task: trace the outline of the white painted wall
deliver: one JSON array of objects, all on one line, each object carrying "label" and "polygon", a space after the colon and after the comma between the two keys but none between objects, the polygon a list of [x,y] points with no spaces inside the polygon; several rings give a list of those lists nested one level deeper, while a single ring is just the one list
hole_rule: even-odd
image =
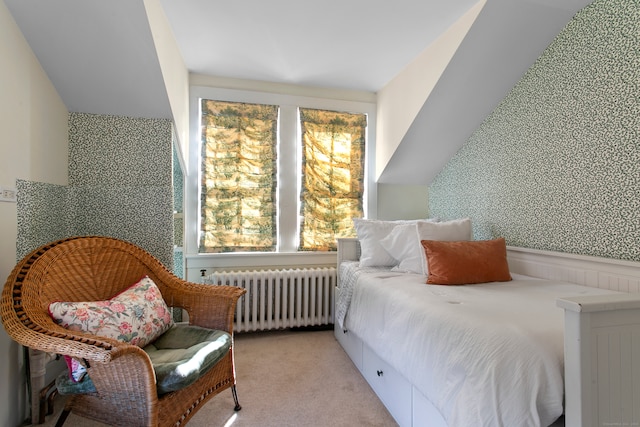
[{"label": "white painted wall", "polygon": [[287,95],[322,98],[327,99],[360,102],[365,102],[376,103],[376,93],[363,91],[315,87],[283,83],[277,83],[261,81],[204,75],[202,74],[190,73],[190,86],[197,86],[217,88],[261,92],[282,95]]},{"label": "white painted wall", "polygon": [[413,219],[422,219],[427,218],[429,213],[428,204],[428,186],[424,185],[407,185],[377,184],[378,197],[377,218],[382,220]]},{"label": "white painted wall", "polygon": [[[67,128],[68,112],[66,108],[20,32],[4,2],[0,2],[0,56],[2,60],[0,72],[0,127],[2,134],[0,141],[0,186],[15,186],[16,178],[67,185],[68,132]],[[21,347],[11,340],[2,328],[0,332],[0,377],[3,381],[0,391],[0,425],[9,427],[21,425],[26,415],[27,403]],[[0,278],[2,285],[16,262],[17,211],[15,203],[0,203]]]},{"label": "white painted wall", "polygon": [[144,3],[153,39],[170,105],[179,146],[178,153],[184,165],[188,164],[189,140],[189,74],[168,21],[159,0],[145,0]]}]

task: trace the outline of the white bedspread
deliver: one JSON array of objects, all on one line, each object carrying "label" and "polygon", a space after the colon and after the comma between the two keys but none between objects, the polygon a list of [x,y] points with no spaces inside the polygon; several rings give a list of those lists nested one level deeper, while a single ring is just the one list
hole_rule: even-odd
[{"label": "white bedspread", "polygon": [[339,267],[340,279],[340,292],[336,300],[336,304],[334,317],[340,329],[344,328],[344,320],[351,302],[352,294],[359,277],[365,273],[379,273],[388,272],[390,268],[384,267],[359,267],[359,262],[355,261],[346,261],[341,263]]},{"label": "white bedspread", "polygon": [[515,281],[463,286],[425,285],[424,276],[375,271],[361,273],[351,292],[341,288],[341,295],[348,295],[347,312],[344,326],[359,337],[383,359],[413,383],[438,409],[450,426],[546,426],[554,422],[563,412],[563,310],[556,306],[556,298],[576,295],[610,293],[604,290],[513,275]]}]

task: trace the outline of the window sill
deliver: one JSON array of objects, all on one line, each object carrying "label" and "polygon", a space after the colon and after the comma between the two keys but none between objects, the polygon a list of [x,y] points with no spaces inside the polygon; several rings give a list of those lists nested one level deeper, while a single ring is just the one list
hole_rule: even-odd
[{"label": "window sill", "polygon": [[265,269],[313,267],[335,266],[337,261],[337,252],[327,252],[259,253],[227,253],[205,254],[185,254],[186,271],[190,281],[201,275],[200,270],[207,270],[205,274],[213,270],[229,270]]}]

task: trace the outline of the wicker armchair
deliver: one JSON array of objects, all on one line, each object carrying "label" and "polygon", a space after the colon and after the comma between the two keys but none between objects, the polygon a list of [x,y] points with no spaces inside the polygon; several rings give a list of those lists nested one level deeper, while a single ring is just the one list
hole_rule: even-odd
[{"label": "wicker armchair", "polygon": [[56,324],[47,313],[51,301],[97,301],[109,298],[147,275],[155,282],[168,306],[182,308],[187,311],[190,324],[233,333],[233,318],[237,301],[246,291],[237,287],[204,285],[183,281],[172,274],[156,259],[135,245],[113,238],[91,236],[70,238],[47,244],[32,252],[16,265],[6,283],[2,294],[1,311],[3,325],[12,339],[29,348],[84,359],[89,366],[88,372],[97,392],[73,395],[68,398],[58,424],[62,426],[69,412],[112,425],[169,426],[183,425],[212,397],[227,388],[231,388],[236,410],[240,410],[235,387],[235,372],[232,346],[222,359],[195,382],[185,388],[159,396],[156,390],[156,377],[148,355],[139,347],[111,339],[68,330]]}]

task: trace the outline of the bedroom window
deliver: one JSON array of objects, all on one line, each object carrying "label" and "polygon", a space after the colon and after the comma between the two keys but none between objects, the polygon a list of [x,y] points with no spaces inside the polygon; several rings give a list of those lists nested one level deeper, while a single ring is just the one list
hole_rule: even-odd
[{"label": "bedroom window", "polygon": [[264,104],[200,99],[200,105],[199,220],[198,249],[199,253],[331,251],[336,249],[336,238],[354,236],[352,217],[364,217],[365,149],[367,133],[367,114],[299,107],[294,105]]},{"label": "bedroom window", "polygon": [[275,195],[277,170],[277,127],[278,107],[271,105],[248,104],[206,100],[202,100],[202,110],[201,222],[200,247],[202,252],[259,251],[274,251],[276,246],[276,199]]},{"label": "bedroom window", "polygon": [[364,156],[367,118],[365,114],[344,113],[324,110],[300,109],[300,118],[302,153],[302,184],[300,194],[301,213],[300,236],[300,250],[336,250],[336,238],[353,236],[353,228],[352,217],[363,217],[364,169]]}]

